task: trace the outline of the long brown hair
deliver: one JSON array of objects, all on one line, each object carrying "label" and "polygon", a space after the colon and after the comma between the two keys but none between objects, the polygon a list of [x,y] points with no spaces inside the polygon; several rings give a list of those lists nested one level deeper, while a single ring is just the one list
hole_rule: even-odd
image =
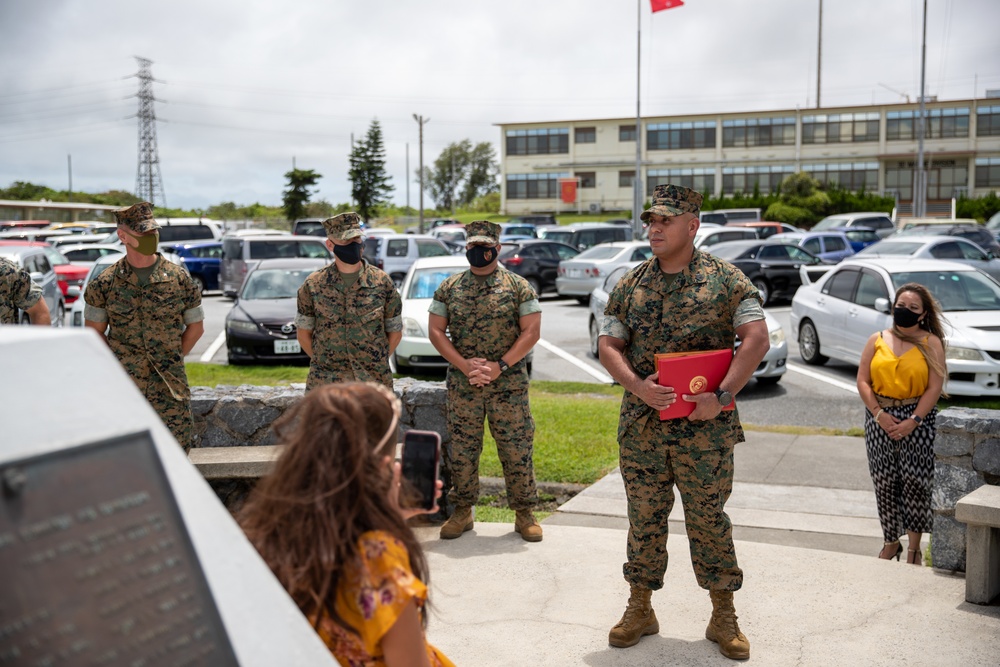
[{"label": "long brown hair", "polygon": [[370,383],[346,383],[321,386],[311,391],[275,423],[275,433],[285,447],[272,472],[260,480],[241,512],[240,521],[245,533],[306,617],[314,617],[317,628],[325,613],[348,630],[355,630],[335,613],[337,587],[346,565],[355,562],[359,555],[359,537],[368,530],[386,531],[406,545],[414,575],[427,584],[429,575],[424,555],[417,538],[388,498],[392,475],[383,458],[394,454],[399,406],[396,397],[383,386]]},{"label": "long brown hair", "polygon": [[[920,328],[938,337],[944,345],[945,340],[944,321],[939,304],[927,288],[921,284],[912,282],[903,285],[897,289],[892,305],[894,308],[901,294],[905,292],[909,292],[917,294],[921,300],[924,316],[919,323]],[[920,350],[932,371],[947,381],[947,372],[946,365],[929,354],[927,346],[922,335],[908,335],[901,332],[893,321],[891,332],[896,338],[913,344]]]}]

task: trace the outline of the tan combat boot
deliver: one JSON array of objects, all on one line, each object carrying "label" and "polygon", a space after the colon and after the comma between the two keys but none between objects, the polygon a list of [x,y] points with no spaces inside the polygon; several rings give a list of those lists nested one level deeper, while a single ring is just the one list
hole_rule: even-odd
[{"label": "tan combat boot", "polygon": [[624,648],[633,646],[639,642],[642,636],[659,633],[659,624],[651,605],[651,590],[632,585],[630,597],[625,611],[621,619],[611,630],[609,634],[609,644],[614,647]]},{"label": "tan combat boot", "polygon": [[442,526],[440,530],[440,538],[445,539],[454,539],[459,537],[466,531],[471,530],[474,526],[474,518],[471,506],[457,506],[454,513]]},{"label": "tan combat boot", "polygon": [[718,643],[720,652],[727,658],[738,660],[750,659],[750,648],[749,641],[741,632],[738,625],[733,602],[733,591],[709,590],[713,606],[713,612],[706,631],[706,639]]},{"label": "tan combat boot", "polygon": [[518,510],[516,513],[515,528],[515,532],[520,533],[523,540],[531,542],[537,542],[542,541],[543,537],[542,529],[535,518],[531,510]]}]

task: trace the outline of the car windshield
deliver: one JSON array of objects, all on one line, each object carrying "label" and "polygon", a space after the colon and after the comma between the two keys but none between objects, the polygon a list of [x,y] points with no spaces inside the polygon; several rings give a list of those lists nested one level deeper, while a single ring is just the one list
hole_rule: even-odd
[{"label": "car windshield", "polygon": [[756,246],[746,246],[742,244],[731,245],[727,243],[722,243],[710,247],[709,252],[713,255],[720,258],[729,260],[737,258],[744,254],[748,250]]},{"label": "car windshield", "polygon": [[535,227],[528,225],[511,225],[503,228],[502,233],[506,236],[520,236],[535,237]]},{"label": "car windshield", "polygon": [[847,222],[847,219],[841,218],[825,218],[812,227],[812,231],[819,231],[841,226],[845,226]]},{"label": "car windshield", "polygon": [[875,232],[867,229],[863,229],[855,230],[849,229],[844,232],[847,237],[852,241],[864,242],[871,241],[878,241],[879,238]]},{"label": "car windshield", "polygon": [[605,245],[599,245],[590,248],[577,255],[575,259],[588,259],[595,260],[611,258],[624,251],[622,248]]},{"label": "car windshield", "polygon": [[878,256],[894,255],[901,256],[909,256],[913,254],[925,244],[918,242],[897,242],[885,240],[864,249],[858,253],[858,256],[869,256],[873,255]]},{"label": "car windshield", "polygon": [[405,298],[410,299],[431,299],[443,280],[466,269],[462,266],[456,267],[441,267],[416,270],[413,275]]},{"label": "car windshield", "polygon": [[539,235],[548,240],[563,242],[568,242],[571,238],[574,232],[567,230],[550,230],[541,231]]},{"label": "car windshield", "polygon": [[1000,310],[1000,286],[984,274],[974,270],[968,271],[919,271],[901,272],[892,274],[892,281],[896,290],[908,283],[914,282],[926,286],[938,301],[945,312],[966,311]]},{"label": "car windshield", "polygon": [[242,293],[242,298],[246,300],[296,298],[298,290],[305,280],[315,269],[267,269],[255,271],[248,277]]}]

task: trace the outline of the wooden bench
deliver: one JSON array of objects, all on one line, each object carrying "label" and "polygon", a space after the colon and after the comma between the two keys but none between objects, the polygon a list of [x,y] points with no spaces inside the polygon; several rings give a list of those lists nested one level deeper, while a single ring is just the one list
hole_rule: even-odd
[{"label": "wooden bench", "polygon": [[1000,592],[1000,486],[984,485],[959,500],[955,506],[955,519],[967,525],[966,560],[966,601],[977,604],[989,604]]}]

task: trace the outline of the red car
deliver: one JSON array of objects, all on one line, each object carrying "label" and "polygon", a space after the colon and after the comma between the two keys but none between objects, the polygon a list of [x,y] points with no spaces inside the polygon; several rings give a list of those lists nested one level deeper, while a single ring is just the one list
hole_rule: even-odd
[{"label": "red car", "polygon": [[43,248],[58,277],[58,284],[63,294],[65,303],[69,304],[74,302],[79,297],[76,295],[70,296],[68,292],[69,286],[75,286],[81,290],[90,267],[70,263],[60,251],[49,244],[44,242],[9,240],[0,240],[0,246],[35,246]]}]

